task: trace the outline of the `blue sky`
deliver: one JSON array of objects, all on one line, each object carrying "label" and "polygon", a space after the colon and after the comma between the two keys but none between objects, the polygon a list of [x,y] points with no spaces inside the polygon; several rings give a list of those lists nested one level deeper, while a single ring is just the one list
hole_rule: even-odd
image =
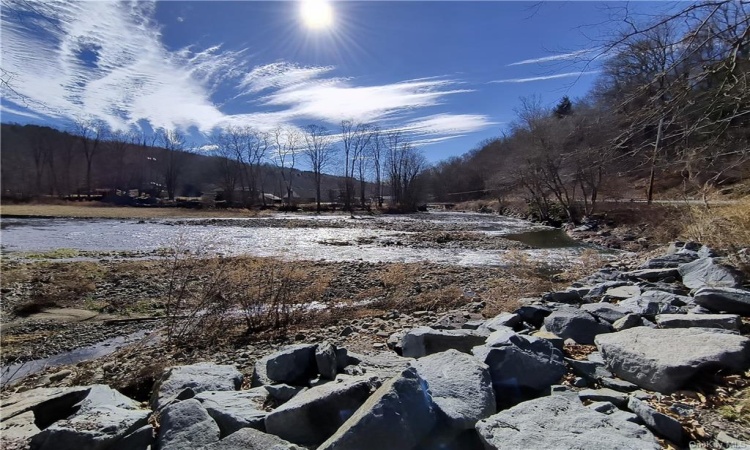
[{"label": "blue sky", "polygon": [[601,58],[586,66],[594,49],[620,22],[625,7],[634,13],[653,14],[670,7],[664,3],[544,2],[331,2],[332,25],[314,30],[301,18],[301,2],[62,2],[9,2],[2,7],[2,70],[13,91],[3,90],[2,121],[66,126],[74,118],[105,119],[113,128],[126,129],[133,126],[178,128],[188,132],[194,145],[201,145],[210,131],[227,125],[249,125],[266,130],[281,125],[321,124],[335,131],[342,119],[378,122],[382,128],[402,128],[422,148],[431,162],[464,153],[485,139],[498,135],[513,119],[519,96],[539,95],[545,105],[554,105],[564,94],[574,98],[584,95],[594,82]]}]

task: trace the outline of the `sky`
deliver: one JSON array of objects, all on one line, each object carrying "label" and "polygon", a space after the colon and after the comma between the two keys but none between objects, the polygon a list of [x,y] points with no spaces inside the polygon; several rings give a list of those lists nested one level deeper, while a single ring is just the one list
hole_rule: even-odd
[{"label": "sky", "polygon": [[667,3],[639,2],[510,2],[304,1],[252,2],[145,1],[131,2],[99,1],[75,2],[2,0],[0,39],[2,78],[2,122],[44,124],[66,129],[73,120],[101,119],[118,130],[167,128],[183,130],[196,148],[207,143],[207,136],[220,127],[249,125],[265,131],[281,126],[323,125],[335,133],[342,119],[376,123],[383,129],[403,129],[432,162],[466,153],[484,140],[500,135],[513,121],[520,97],[537,95],[545,106],[553,106],[562,96],[581,97],[592,87],[604,58],[596,50],[619,25],[624,12],[651,15],[667,9]]}]

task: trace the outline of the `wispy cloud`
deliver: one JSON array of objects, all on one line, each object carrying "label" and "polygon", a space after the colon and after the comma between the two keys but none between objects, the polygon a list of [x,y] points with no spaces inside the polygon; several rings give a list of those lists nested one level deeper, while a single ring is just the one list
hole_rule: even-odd
[{"label": "wispy cloud", "polygon": [[522,83],[555,79],[563,78],[584,76],[596,74],[601,73],[597,69],[596,71],[572,72],[542,76],[523,78],[517,78],[505,79],[490,81],[490,83]]},{"label": "wispy cloud", "polygon": [[[251,57],[244,50],[231,50],[219,44],[205,48],[192,46],[175,50],[168,49],[162,41],[162,24],[155,23],[155,2],[33,2],[5,0],[1,13],[3,33],[2,48],[3,69],[15,74],[12,92],[3,92],[4,98],[16,104],[26,104],[31,112],[59,118],[98,118],[118,129],[128,128],[143,120],[155,127],[188,129],[194,127],[207,134],[217,126],[250,124],[261,129],[271,129],[283,124],[328,123],[334,130],[342,119],[383,122],[384,127],[402,127],[427,142],[442,140],[454,135],[477,131],[493,123],[483,115],[435,114],[435,109],[446,104],[450,97],[469,92],[460,81],[443,76],[428,77],[387,84],[359,85],[356,79],[334,76],[337,68],[330,66],[303,66],[285,60],[253,67]],[[233,105],[233,114],[226,113],[215,97],[243,103]]]},{"label": "wispy cloud", "polygon": [[528,59],[512,63],[506,66],[513,66],[531,64],[543,63],[556,61],[576,59],[581,57],[593,51],[592,49],[584,49],[568,53],[553,55],[543,57]]},{"label": "wispy cloud", "polygon": [[42,117],[36,114],[15,109],[3,104],[0,104],[0,112],[7,114],[11,114],[19,116],[31,118],[36,119],[42,119]]}]

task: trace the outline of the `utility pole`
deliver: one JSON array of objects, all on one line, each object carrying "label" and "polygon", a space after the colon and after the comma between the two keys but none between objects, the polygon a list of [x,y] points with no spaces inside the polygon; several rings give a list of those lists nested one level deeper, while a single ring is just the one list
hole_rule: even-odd
[{"label": "utility pole", "polygon": [[652,157],[652,161],[650,174],[649,181],[649,185],[647,193],[647,204],[650,205],[652,204],[653,196],[653,190],[655,174],[656,161],[659,148],[660,141],[662,136],[662,131],[664,118],[661,118],[658,124],[657,135],[653,153]]}]

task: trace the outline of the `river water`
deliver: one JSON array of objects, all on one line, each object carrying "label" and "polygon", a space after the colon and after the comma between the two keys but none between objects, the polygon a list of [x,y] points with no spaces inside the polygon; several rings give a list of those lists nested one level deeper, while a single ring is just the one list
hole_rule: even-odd
[{"label": "river water", "polygon": [[[405,216],[366,216],[353,219],[338,215],[276,215],[268,218],[224,219],[198,220],[156,221],[23,218],[4,218],[2,222],[1,245],[5,253],[44,252],[59,249],[71,249],[84,251],[147,252],[173,247],[177,241],[194,246],[210,244],[212,251],[228,255],[272,256],[288,259],[382,262],[427,262],[456,265],[503,265],[505,251],[455,246],[414,247],[399,244],[415,231],[404,231],[424,226],[431,230],[465,231],[505,237],[525,243],[534,248],[524,251],[533,257],[548,260],[574,256],[581,248],[561,231],[522,220],[495,215],[466,213],[431,212]],[[295,226],[295,220],[307,220],[305,227]]]}]

